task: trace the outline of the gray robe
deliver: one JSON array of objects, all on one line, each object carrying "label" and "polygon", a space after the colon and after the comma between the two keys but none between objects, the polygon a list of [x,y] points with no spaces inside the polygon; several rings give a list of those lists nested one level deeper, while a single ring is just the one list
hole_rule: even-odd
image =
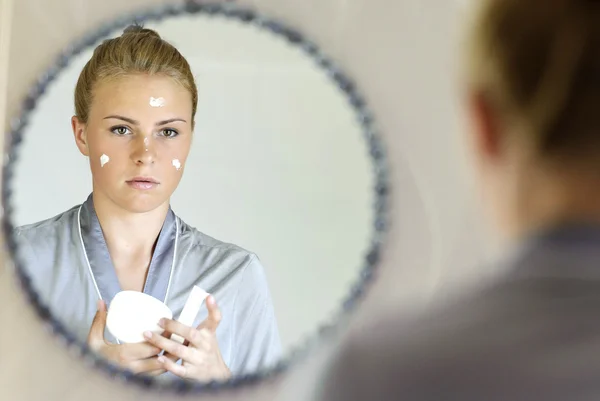
[{"label": "gray robe", "polygon": [[410,318],[390,316],[366,327],[362,332],[345,343],[330,362],[327,370],[313,396],[315,400],[340,401],[376,400],[449,401],[518,401],[599,400],[600,393],[600,227],[574,225],[562,227],[537,235],[524,243],[503,261],[508,272],[504,277],[429,311]]},{"label": "gray robe", "polygon": [[[281,346],[271,298],[263,268],[257,256],[234,245],[221,242],[202,233],[185,223],[170,208],[156,244],[143,291],[167,304],[173,312],[175,318],[179,315],[193,286],[197,285],[215,296],[222,313],[222,320],[217,330],[217,337],[223,358],[234,375],[250,373],[273,366],[281,356]],[[80,341],[85,342],[95,313],[98,299],[102,299],[109,305],[114,296],[121,290],[90,195],[84,203],[48,220],[16,228],[15,233],[19,246],[18,254],[42,302],[48,306],[54,317],[66,326]],[[204,304],[195,321],[195,326],[205,319],[208,313]],[[117,340],[105,331],[106,339],[113,343]]]}]

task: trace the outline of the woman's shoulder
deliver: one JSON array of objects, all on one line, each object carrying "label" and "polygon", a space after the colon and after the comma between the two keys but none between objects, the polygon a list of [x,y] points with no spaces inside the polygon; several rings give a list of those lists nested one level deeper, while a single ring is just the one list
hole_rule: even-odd
[{"label": "woman's shoulder", "polygon": [[264,275],[264,268],[258,255],[254,252],[232,243],[225,242],[210,236],[185,223],[180,219],[181,223],[180,232],[181,232],[180,245],[186,248],[185,255],[194,265],[194,260],[200,265],[208,265],[224,277],[232,277],[238,274],[255,276],[259,281]]},{"label": "woman's shoulder", "polygon": [[180,230],[183,238],[187,239],[189,242],[191,247],[203,249],[207,251],[230,253],[244,255],[248,257],[254,258],[258,257],[254,253],[238,245],[222,241],[204,233],[192,226],[186,223],[180,218],[181,226]]},{"label": "woman's shoulder", "polygon": [[13,233],[17,238],[32,240],[32,239],[41,237],[50,238],[57,238],[59,237],[53,234],[70,228],[77,218],[77,214],[80,204],[70,209],[57,215],[47,219],[33,223],[19,226],[14,228]]}]

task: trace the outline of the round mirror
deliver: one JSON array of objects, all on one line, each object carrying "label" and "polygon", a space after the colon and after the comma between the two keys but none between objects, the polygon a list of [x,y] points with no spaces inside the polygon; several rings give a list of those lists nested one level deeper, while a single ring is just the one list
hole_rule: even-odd
[{"label": "round mirror", "polygon": [[[383,153],[371,117],[351,81],[298,32],[237,6],[205,4],[169,7],[119,20],[67,50],[36,84],[26,100],[22,116],[13,123],[4,178],[5,231],[18,274],[34,307],[63,340],[99,365],[129,379],[153,385],[203,386],[207,383],[238,384],[283,370],[326,328],[333,326],[359,297],[375,268],[385,226],[386,173]],[[126,29],[134,21],[144,25]]]}]

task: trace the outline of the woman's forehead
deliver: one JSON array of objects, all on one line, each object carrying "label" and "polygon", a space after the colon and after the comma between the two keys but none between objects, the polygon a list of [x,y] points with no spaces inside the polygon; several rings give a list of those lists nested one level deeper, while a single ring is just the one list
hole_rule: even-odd
[{"label": "woman's forehead", "polygon": [[137,74],[129,74],[112,78],[102,79],[98,81],[93,90],[99,95],[121,95],[130,96],[138,94],[142,95],[152,93],[155,91],[161,91],[167,94],[175,97],[182,96],[189,96],[188,91],[181,85],[174,80],[167,76],[161,75]]},{"label": "woman's forehead", "polygon": [[116,79],[105,80],[99,83],[94,89],[92,109],[101,110],[111,110],[120,109],[141,110],[150,109],[155,112],[159,110],[170,111],[176,110],[182,113],[191,112],[192,104],[190,95],[186,89],[170,78],[163,76],[141,75],[126,76]]}]

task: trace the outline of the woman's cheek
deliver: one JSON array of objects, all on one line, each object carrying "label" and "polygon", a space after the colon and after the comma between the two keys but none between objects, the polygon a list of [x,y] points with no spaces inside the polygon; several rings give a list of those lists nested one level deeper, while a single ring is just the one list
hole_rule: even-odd
[{"label": "woman's cheek", "polygon": [[90,160],[92,173],[99,176],[103,176],[107,174],[114,169],[118,160],[118,156],[106,151],[103,152],[99,152],[93,155],[94,156],[90,155]]},{"label": "woman's cheek", "polygon": [[178,172],[183,167],[183,163],[177,158],[173,158],[171,164]]},{"label": "woman's cheek", "polygon": [[103,152],[99,158],[100,167],[102,168],[103,167],[108,163],[110,162],[110,157],[106,154],[104,153]]}]

